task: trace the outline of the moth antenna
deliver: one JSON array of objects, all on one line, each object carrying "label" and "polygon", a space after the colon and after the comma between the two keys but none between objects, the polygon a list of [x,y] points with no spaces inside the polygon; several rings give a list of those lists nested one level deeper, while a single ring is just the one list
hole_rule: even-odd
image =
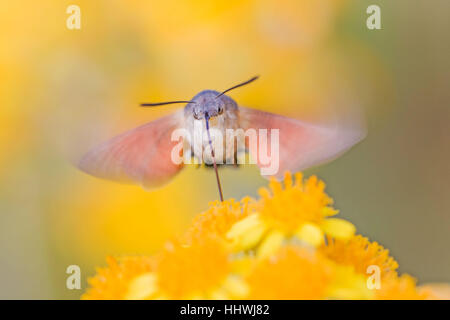
[{"label": "moth antenna", "polygon": [[250,83],[258,79],[259,77],[259,75],[258,75],[244,82],[234,86],[224,91],[215,97],[217,98],[221,96],[227,92]]},{"label": "moth antenna", "polygon": [[193,101],[171,101],[169,102],[150,103],[141,103],[140,106],[143,107],[149,107],[165,105],[169,104],[186,103],[196,103]]},{"label": "moth antenna", "polygon": [[208,136],[209,144],[211,149],[211,153],[213,161],[213,164],[215,172],[218,188],[221,202],[223,202],[224,201],[223,196],[220,180],[218,172],[218,170],[215,158],[215,154],[212,144],[209,128],[209,118],[208,114],[205,114],[206,127]]}]

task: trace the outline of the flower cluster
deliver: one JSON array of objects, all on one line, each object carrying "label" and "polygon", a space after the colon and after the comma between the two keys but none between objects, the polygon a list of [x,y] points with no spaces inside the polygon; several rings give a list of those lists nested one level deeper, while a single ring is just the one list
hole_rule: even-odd
[{"label": "flower cluster", "polygon": [[90,289],[83,295],[82,299],[422,299],[433,298],[431,292],[416,287],[415,280],[410,276],[397,274],[398,263],[389,255],[388,250],[360,235],[355,235],[356,228],[348,221],[334,217],[339,212],[332,207],[333,201],[325,192],[325,184],[313,175],[305,180],[301,174],[296,174],[294,180],[291,174],[286,174],[283,184],[272,179],[269,189],[261,188],[259,200],[247,197],[240,201],[230,200],[210,203],[208,210],[196,216],[185,234],[178,239],[167,243],[157,255],[150,257],[109,258],[107,267],[98,270],[96,276],[90,279]]}]

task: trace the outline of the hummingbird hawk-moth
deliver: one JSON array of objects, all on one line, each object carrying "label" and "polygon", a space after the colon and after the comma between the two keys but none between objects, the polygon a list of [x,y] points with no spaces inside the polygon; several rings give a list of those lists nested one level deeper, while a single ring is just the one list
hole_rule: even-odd
[{"label": "hummingbird hawk-moth", "polygon": [[[240,106],[230,97],[224,94],[231,90],[249,83],[259,78],[255,77],[247,81],[232,87],[222,92],[211,90],[203,90],[188,101],[176,101],[157,103],[145,103],[140,106],[150,107],[174,103],[186,103],[184,109],[163,117],[121,134],[95,147],[82,157],[78,165],[82,171],[97,177],[122,182],[136,183],[147,188],[155,188],[165,183],[181,170],[184,164],[171,160],[172,153],[178,142],[172,140],[172,133],[181,127],[193,136],[197,135],[196,128],[206,129],[207,139],[201,139],[199,148],[191,145],[193,156],[199,158],[203,157],[214,165],[221,199],[223,199],[210,132],[215,129],[225,137],[228,129],[255,130],[259,135],[258,130],[278,130],[277,152],[278,162],[278,171],[270,175],[281,178],[286,170],[294,172],[331,160],[350,148],[364,137],[364,130],[336,125],[318,125],[279,115]],[[260,168],[268,165],[261,160],[257,150],[262,147],[270,153],[272,141],[265,139],[256,139],[256,143],[252,145],[245,141],[245,148]],[[221,162],[230,163],[230,157],[236,158],[237,148],[233,143],[232,149],[227,149]],[[261,141],[268,145],[262,146]],[[190,144],[190,140],[183,143]]]}]

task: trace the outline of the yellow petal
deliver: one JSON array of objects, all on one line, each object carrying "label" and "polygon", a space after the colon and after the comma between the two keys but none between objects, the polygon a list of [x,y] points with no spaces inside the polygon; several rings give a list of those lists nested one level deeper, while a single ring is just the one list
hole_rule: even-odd
[{"label": "yellow petal", "polygon": [[242,278],[233,276],[228,276],[225,281],[223,286],[226,291],[234,298],[243,298],[247,296],[249,292],[249,288],[247,284]]},{"label": "yellow petal", "polygon": [[228,300],[229,298],[229,297],[226,291],[222,288],[220,289],[218,289],[211,292],[209,298],[213,300]]},{"label": "yellow petal", "polygon": [[316,247],[322,244],[324,240],[324,235],[321,229],[316,224],[308,223],[304,223],[299,229],[296,233],[296,235],[300,240],[304,241],[313,246]]},{"label": "yellow petal", "polygon": [[237,258],[232,260],[231,263],[231,269],[233,273],[242,274],[240,275],[245,275],[251,272],[256,260],[252,257],[245,255],[247,256]]},{"label": "yellow petal", "polygon": [[339,210],[333,209],[335,208],[328,207],[324,207],[322,210],[322,214],[326,217],[333,216],[339,213]]},{"label": "yellow petal", "polygon": [[257,257],[261,259],[263,259],[271,255],[277,251],[282,244],[282,243],[284,239],[284,235],[281,231],[273,230],[267,235],[263,241],[259,246],[257,250]]},{"label": "yellow petal", "polygon": [[227,233],[226,236],[228,239],[232,239],[240,236],[258,224],[260,219],[258,214],[252,214],[234,224]]},{"label": "yellow petal", "polygon": [[128,291],[124,298],[128,300],[140,300],[148,298],[155,293],[157,288],[156,283],[156,275],[153,273],[145,273],[133,279],[129,285]]},{"label": "yellow petal", "polygon": [[355,272],[353,267],[345,266],[336,266],[335,270],[335,274],[328,290],[327,294],[328,298],[333,299],[374,299],[374,292],[368,289],[366,282],[366,278],[363,274],[358,274]]},{"label": "yellow petal", "polygon": [[236,223],[232,226],[226,235],[228,239],[232,240],[232,245],[235,250],[245,250],[250,248],[256,245],[260,240],[262,236],[266,230],[266,226],[261,220],[258,214],[253,214]]},{"label": "yellow petal", "polygon": [[350,238],[354,235],[356,230],[355,226],[351,223],[345,220],[337,218],[328,218],[323,221],[321,225],[322,230],[328,235],[337,239],[345,240]]}]

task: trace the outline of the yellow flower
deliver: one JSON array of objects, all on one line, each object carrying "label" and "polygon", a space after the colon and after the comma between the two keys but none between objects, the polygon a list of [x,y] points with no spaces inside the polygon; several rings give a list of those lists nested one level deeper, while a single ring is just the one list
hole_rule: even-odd
[{"label": "yellow flower", "polygon": [[416,300],[433,299],[435,298],[431,292],[427,290],[419,290],[416,286],[416,282],[414,278],[406,274],[405,274],[400,277],[392,276],[387,277],[384,279],[382,281],[380,290],[375,291],[376,295],[376,299],[383,300]]},{"label": "yellow flower", "polygon": [[125,257],[117,259],[110,257],[107,258],[108,267],[97,269],[97,275],[94,277],[88,280],[90,287],[81,299],[96,300],[124,299],[127,298],[127,294],[130,283],[133,279],[153,271],[155,268],[155,259],[151,257],[139,256],[137,257]]},{"label": "yellow flower", "polygon": [[319,250],[326,256],[337,264],[350,267],[366,281],[368,277],[372,274],[368,268],[371,266],[376,266],[380,268],[380,287],[377,289],[371,289],[373,298],[378,299],[422,299],[431,298],[432,296],[427,290],[417,290],[415,280],[410,276],[406,274],[399,277],[397,273],[398,263],[389,255],[389,251],[376,242],[370,242],[367,238],[360,235],[357,235],[346,241],[328,238],[327,244],[322,246]]},{"label": "yellow flower", "polygon": [[209,236],[213,235],[224,238],[226,234],[233,224],[248,216],[255,204],[255,200],[245,196],[241,201],[236,201],[233,199],[226,200],[222,202],[216,201],[210,203],[208,210],[199,214],[194,218],[190,228],[188,230],[186,236],[187,239],[191,238]]},{"label": "yellow flower", "polygon": [[389,251],[376,242],[370,242],[367,238],[360,235],[357,235],[345,241],[328,237],[326,245],[321,246],[320,250],[330,259],[341,265],[352,266],[356,272],[366,275],[368,271],[368,266],[378,266],[380,269],[380,276],[383,277],[393,274],[395,274],[399,264],[389,255]]},{"label": "yellow flower", "polygon": [[327,298],[332,299],[373,299],[374,295],[373,291],[368,288],[365,276],[356,272],[352,266],[342,266],[335,264],[334,267],[333,281],[329,286],[327,292]]},{"label": "yellow flower", "polygon": [[[360,235],[354,235],[354,226],[343,220],[330,217],[338,212],[331,207],[332,201],[324,192],[325,184],[313,176],[304,182],[301,175],[297,173],[294,185],[291,174],[287,174],[283,185],[273,180],[270,183],[270,191],[265,189],[260,190],[261,199],[255,200],[248,197],[238,201],[232,199],[221,202],[212,202],[206,211],[196,216],[188,230],[180,240],[168,242],[158,255],[151,257],[108,258],[108,267],[99,269],[96,276],[88,280],[91,288],[83,295],[82,299],[428,299],[436,297],[427,290],[417,288],[414,279],[407,275],[397,276],[398,264],[384,247]],[[380,276],[372,278],[371,266],[379,266]],[[380,285],[372,287],[378,279]]]},{"label": "yellow flower", "polygon": [[155,271],[135,279],[129,289],[129,298],[164,299],[207,299],[218,298],[223,299],[240,298],[246,295],[248,290],[246,285],[239,276],[232,274],[232,262],[222,241],[217,238],[207,237],[201,239],[197,238],[189,243],[173,242],[167,243],[159,258]]},{"label": "yellow flower", "polygon": [[176,299],[189,298],[210,298],[213,293],[220,288],[227,278],[231,270],[231,265],[227,252],[221,243],[217,240],[211,238],[207,238],[192,242],[188,245],[177,243],[171,243],[167,244],[162,254],[161,259],[158,264],[157,274],[158,282],[158,290],[165,296]]},{"label": "yellow flower", "polygon": [[366,285],[366,280],[364,276],[356,273],[352,267],[341,266],[328,259],[320,252],[313,248],[292,244],[280,248],[276,253],[265,259],[260,259],[256,262],[253,270],[246,279],[250,289],[249,299],[370,299],[374,297],[373,292],[368,289]]},{"label": "yellow flower", "polygon": [[254,213],[247,213],[247,217],[235,223],[228,232],[226,236],[234,245],[236,251],[252,249],[258,245],[257,254],[262,258],[276,251],[282,244],[284,240],[291,238],[298,239],[315,247],[321,245],[324,240],[324,234],[343,240],[349,239],[355,233],[355,227],[350,223],[344,220],[330,217],[339,212],[331,207],[333,200],[324,192],[325,184],[316,177],[312,176],[304,182],[301,173],[295,174],[295,185],[291,176],[288,172],[285,176],[284,186],[272,178],[269,191],[263,187],[260,191],[261,199],[251,207]]},{"label": "yellow flower", "polygon": [[260,261],[255,267],[253,271],[247,278],[250,289],[249,299],[320,299],[326,297],[327,288],[332,279],[332,267],[326,259],[312,250],[294,245],[290,245],[280,249],[278,252],[269,258]]}]

